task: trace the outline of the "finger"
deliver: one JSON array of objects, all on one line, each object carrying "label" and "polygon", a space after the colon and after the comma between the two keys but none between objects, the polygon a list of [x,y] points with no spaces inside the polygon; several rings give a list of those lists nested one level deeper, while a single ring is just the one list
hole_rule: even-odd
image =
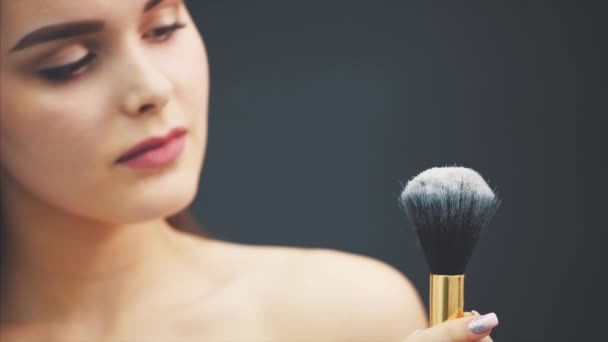
[{"label": "finger", "polygon": [[413,336],[425,330],[423,329],[418,329],[414,331],[410,336]]},{"label": "finger", "polygon": [[464,317],[477,316],[481,315],[478,313],[480,312],[478,312],[474,310],[470,311],[472,312],[464,312]]},{"label": "finger", "polygon": [[493,342],[493,340],[490,336],[487,336],[482,340],[479,342]]},{"label": "finger", "polygon": [[447,321],[431,328],[425,330],[413,336],[411,341],[443,341],[448,340],[452,342],[468,342],[479,341],[488,336],[493,328],[498,324],[498,320],[495,314],[491,313],[483,316],[474,316],[461,318]]}]

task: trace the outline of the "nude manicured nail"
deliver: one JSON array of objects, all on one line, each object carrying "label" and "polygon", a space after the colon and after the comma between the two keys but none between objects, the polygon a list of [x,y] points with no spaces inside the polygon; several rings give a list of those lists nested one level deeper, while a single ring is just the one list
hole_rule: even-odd
[{"label": "nude manicured nail", "polygon": [[468,323],[468,327],[470,331],[476,334],[482,334],[497,326],[499,322],[497,317],[495,313],[491,313],[484,315],[474,319]]}]

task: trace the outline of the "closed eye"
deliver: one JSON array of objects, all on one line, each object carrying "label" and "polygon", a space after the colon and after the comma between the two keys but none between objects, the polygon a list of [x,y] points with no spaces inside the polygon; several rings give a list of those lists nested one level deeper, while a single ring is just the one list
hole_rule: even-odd
[{"label": "closed eye", "polygon": [[[61,66],[39,70],[37,73],[46,80],[56,82],[68,81],[76,77],[83,68],[96,58],[96,54],[92,52],[88,52],[83,58],[73,63],[67,64]],[[156,28],[144,35],[144,38],[152,38],[153,41],[158,42],[163,42],[169,40],[172,36],[174,31],[186,27],[185,23],[176,22],[170,25]]]},{"label": "closed eye", "polygon": [[[184,23],[176,22],[172,24],[171,25],[162,27],[156,28],[151,31],[153,37],[157,38],[161,37],[165,37],[166,38],[160,40],[167,40],[166,35],[172,32],[185,27],[186,26]],[[147,34],[143,37],[147,37],[151,35]]]},{"label": "closed eye", "polygon": [[70,64],[63,65],[63,66],[45,69],[38,71],[39,74],[44,78],[50,81],[59,81],[68,79],[74,77],[79,70],[95,58],[96,56],[94,53],[90,52],[78,61]]}]

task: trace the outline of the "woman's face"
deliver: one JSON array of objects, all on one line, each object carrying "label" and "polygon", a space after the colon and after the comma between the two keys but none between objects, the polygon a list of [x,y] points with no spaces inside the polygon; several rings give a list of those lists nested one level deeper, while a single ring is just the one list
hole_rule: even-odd
[{"label": "woman's face", "polygon": [[[43,203],[85,218],[108,223],[129,223],[166,217],[188,206],[196,194],[206,146],[209,75],[206,53],[202,39],[182,0],[103,0],[0,0],[0,146],[3,200],[18,203],[30,196]],[[135,144],[151,136],[164,135],[175,126],[184,126],[188,131],[184,149],[177,162],[160,168],[137,170],[115,163],[118,157]],[[23,37],[45,26],[48,32],[69,22],[80,22],[84,33],[73,27],[39,35],[37,39]],[[170,29],[175,23],[184,24],[184,28]]]}]

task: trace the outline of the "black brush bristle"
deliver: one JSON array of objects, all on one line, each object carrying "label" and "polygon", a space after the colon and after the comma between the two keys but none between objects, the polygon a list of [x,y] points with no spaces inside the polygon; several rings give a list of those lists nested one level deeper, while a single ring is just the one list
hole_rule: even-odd
[{"label": "black brush bristle", "polygon": [[417,235],[426,257],[431,273],[445,275],[453,275],[464,274],[466,266],[471,256],[481,231],[488,223],[497,209],[500,202],[494,193],[480,175],[473,170],[462,167],[440,167],[426,170],[408,182],[400,197],[400,204],[407,214],[415,228]]}]

